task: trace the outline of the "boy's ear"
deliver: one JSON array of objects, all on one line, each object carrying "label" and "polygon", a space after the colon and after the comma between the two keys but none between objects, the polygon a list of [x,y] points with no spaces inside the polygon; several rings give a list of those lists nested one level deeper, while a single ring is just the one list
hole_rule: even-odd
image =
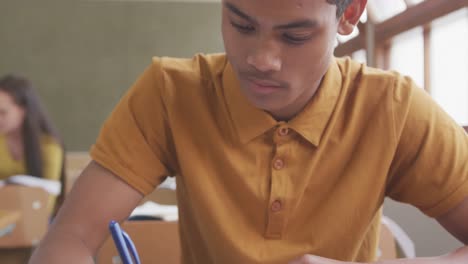
[{"label": "boy's ear", "polygon": [[338,33],[342,35],[348,35],[352,33],[361,16],[365,9],[367,2],[367,0],[352,0],[352,1],[348,6],[341,17],[339,23],[338,29]]}]

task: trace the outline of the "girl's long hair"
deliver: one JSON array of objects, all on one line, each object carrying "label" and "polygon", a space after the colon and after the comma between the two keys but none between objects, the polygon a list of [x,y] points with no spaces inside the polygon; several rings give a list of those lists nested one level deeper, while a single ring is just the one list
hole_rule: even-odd
[{"label": "girl's long hair", "polygon": [[[43,160],[41,146],[41,138],[44,134],[52,137],[61,145],[65,157],[63,144],[61,139],[45,111],[35,90],[30,81],[23,77],[12,75],[7,75],[0,79],[0,90],[10,95],[13,99],[15,103],[24,109],[25,113],[24,121],[22,126],[23,142],[24,150],[23,148],[24,157],[27,173],[32,176],[43,178]],[[65,159],[63,157],[60,180],[62,184],[62,196],[65,189],[65,168],[64,163]]]}]

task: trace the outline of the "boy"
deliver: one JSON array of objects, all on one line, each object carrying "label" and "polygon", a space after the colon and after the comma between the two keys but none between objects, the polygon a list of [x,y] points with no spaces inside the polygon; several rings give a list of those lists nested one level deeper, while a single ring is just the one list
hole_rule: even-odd
[{"label": "boy", "polygon": [[[111,219],[124,220],[144,195],[150,192],[167,176],[176,175],[183,263],[341,263],[335,260],[365,262],[374,261],[382,201],[385,196],[414,205],[428,215],[435,218],[450,232],[466,244],[468,240],[468,136],[434,102],[408,79],[397,74],[371,69],[346,59],[333,58],[334,41],[337,33],[346,35],[351,33],[366,5],[366,0],[332,1],[328,0],[223,0],[222,30],[226,55],[200,55],[190,59],[156,58],[118,105],[104,125],[91,154],[94,160],[79,179],[49,233],[33,257],[30,263],[92,263],[92,257],[108,234],[107,225]],[[467,247],[440,258],[408,260],[404,263],[460,263],[468,258]]]}]

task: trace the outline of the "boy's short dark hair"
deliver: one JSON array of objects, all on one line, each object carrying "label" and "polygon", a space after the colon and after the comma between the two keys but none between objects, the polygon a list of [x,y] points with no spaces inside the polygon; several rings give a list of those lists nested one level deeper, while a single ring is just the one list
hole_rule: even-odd
[{"label": "boy's short dark hair", "polygon": [[338,18],[342,15],[348,6],[352,1],[353,0],[326,0],[328,3],[333,4],[337,6],[337,10],[336,14]]}]

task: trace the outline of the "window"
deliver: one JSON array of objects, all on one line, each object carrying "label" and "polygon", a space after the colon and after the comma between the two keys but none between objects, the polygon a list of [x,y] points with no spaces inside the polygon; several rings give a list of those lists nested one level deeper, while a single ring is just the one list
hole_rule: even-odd
[{"label": "window", "polygon": [[424,88],[424,53],[422,29],[419,27],[403,33],[393,38],[390,59],[390,69],[395,70],[403,74],[411,77],[420,88]]},{"label": "window", "polygon": [[468,125],[468,7],[434,21],[433,24],[433,31],[431,37],[431,72],[432,96],[459,124]]},{"label": "window", "polygon": [[404,0],[373,0],[368,2],[368,6],[367,7],[372,20],[374,23],[378,23],[388,19],[406,10],[406,4]]}]

